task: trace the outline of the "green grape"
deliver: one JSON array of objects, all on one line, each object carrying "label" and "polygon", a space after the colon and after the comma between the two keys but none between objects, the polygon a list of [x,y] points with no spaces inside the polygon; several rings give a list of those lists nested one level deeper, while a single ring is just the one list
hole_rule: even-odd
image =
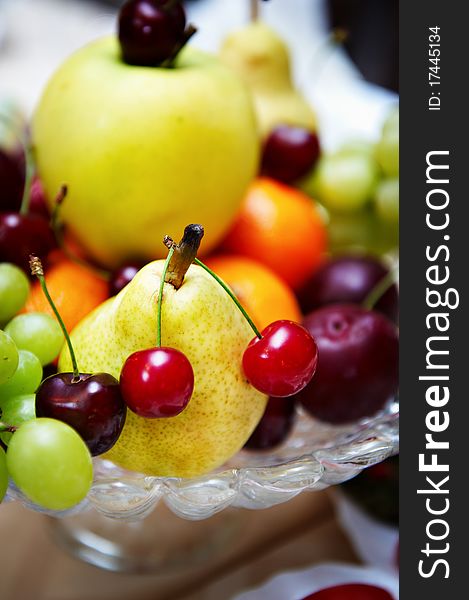
[{"label": "green grape", "polygon": [[41,382],[43,373],[42,366],[38,358],[33,354],[25,350],[19,350],[18,354],[19,356],[18,366],[15,372],[11,378],[0,386],[0,403],[10,397],[25,394],[30,394],[35,392]]},{"label": "green grape", "polygon": [[381,137],[376,146],[376,158],[386,176],[394,177],[399,175],[399,132],[397,129],[396,131],[387,133]]},{"label": "green grape", "polygon": [[374,144],[365,140],[356,139],[352,139],[341,146],[339,150],[334,154],[343,156],[357,154],[361,154],[367,157],[373,158],[375,149],[374,148]]},{"label": "green grape", "polygon": [[319,161],[314,176],[314,189],[317,200],[323,203],[326,208],[334,212],[349,213],[361,210],[372,197],[378,180],[378,170],[377,165],[373,157],[362,151],[353,151],[340,151],[335,154],[323,156]]},{"label": "green grape", "polygon": [[47,418],[40,418],[24,422],[13,435],[10,441],[7,454],[7,465],[10,476],[21,491],[33,502],[47,509],[54,510],[65,510],[71,508],[85,498],[91,486],[93,475],[91,456],[86,445],[74,429],[60,421]]},{"label": "green grape", "polygon": [[19,354],[16,346],[14,342],[8,334],[1,330],[0,331],[0,385],[8,381],[15,373],[17,369],[19,361]]},{"label": "green grape", "polygon": [[5,453],[1,447],[0,449],[0,502],[2,501],[6,493],[8,486],[8,472],[6,462],[6,457]]},{"label": "green grape", "polygon": [[393,134],[397,132],[398,135],[399,129],[399,106],[394,106],[388,114],[388,115],[383,125],[382,130],[382,136],[385,136],[389,134]]},{"label": "green grape", "polygon": [[5,328],[5,330],[15,342],[18,348],[28,350],[37,356],[43,366],[48,364],[54,360],[58,355],[64,342],[64,337],[61,329],[56,319],[49,315],[44,313],[32,313],[18,315],[12,319]]},{"label": "green grape", "polygon": [[0,324],[5,324],[19,312],[23,307],[29,294],[30,285],[28,279],[23,271],[15,265],[8,263],[0,263]]},{"label": "green grape", "polygon": [[[9,425],[17,426],[36,417],[35,410],[35,394],[27,394],[10,397],[0,402],[0,406],[2,413],[2,422]],[[0,438],[5,444],[9,443],[12,433],[8,432],[4,432],[0,434]]]},{"label": "green grape", "polygon": [[387,222],[396,224],[399,220],[399,178],[391,178],[381,181],[376,191],[375,202],[377,212],[380,217]]}]

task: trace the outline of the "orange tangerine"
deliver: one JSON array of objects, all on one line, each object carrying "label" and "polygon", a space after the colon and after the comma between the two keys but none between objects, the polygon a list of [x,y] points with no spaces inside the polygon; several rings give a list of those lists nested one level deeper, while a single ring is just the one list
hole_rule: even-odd
[{"label": "orange tangerine", "polygon": [[270,268],[288,284],[296,290],[310,277],[323,260],[327,246],[326,224],[320,211],[310,198],[295,188],[290,187],[268,178],[263,177],[255,180],[251,185],[243,202],[237,218],[222,245],[223,250],[254,259]]},{"label": "orange tangerine", "polygon": [[261,264],[245,257],[232,255],[219,255],[207,258],[203,261],[230,286],[258,328],[262,330],[270,323],[279,319],[288,319],[299,322],[301,318],[300,308],[293,292],[277,275],[268,268]]},{"label": "orange tangerine", "polygon": [[[51,265],[46,272],[46,281],[49,292],[60,313],[66,327],[69,332],[90,312],[108,297],[108,285],[106,280],[91,270],[68,259],[57,253],[54,257]],[[54,315],[42,291],[39,282],[35,281],[32,286],[30,294],[24,308],[24,312],[43,312]]]}]

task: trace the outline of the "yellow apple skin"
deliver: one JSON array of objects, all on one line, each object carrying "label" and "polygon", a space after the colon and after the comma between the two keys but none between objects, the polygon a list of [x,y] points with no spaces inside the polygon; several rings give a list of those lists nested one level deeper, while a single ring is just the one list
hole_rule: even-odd
[{"label": "yellow apple skin", "polygon": [[105,266],[114,267],[129,259],[160,259],[166,251],[160,240],[168,232],[180,234],[188,222],[203,222],[207,232],[201,248],[202,253],[211,249],[221,238],[229,226],[249,183],[257,171],[259,155],[259,142],[251,97],[241,80],[214,57],[190,47],[183,48],[172,69],[129,66],[121,60],[117,39],[109,37],[90,44],[72,55],[58,70],[48,84],[33,117],[32,134],[38,169],[51,204],[61,184],[68,184],[69,194],[62,208],[62,217],[77,239],[94,258]]},{"label": "yellow apple skin", "polygon": [[[128,410],[125,426],[118,441],[105,457],[125,468],[150,475],[184,477],[198,476],[220,466],[243,446],[259,421],[265,409],[267,397],[254,389],[246,380],[242,370],[242,354],[254,334],[231,299],[215,280],[200,267],[191,265],[179,290],[165,283],[162,307],[162,345],[175,348],[183,352],[191,362],[195,378],[194,392],[185,410],[173,418],[145,419]],[[156,346],[157,297],[164,261],[154,261],[144,267],[116,297],[109,299],[83,320],[72,332],[72,341],[82,372],[109,372],[118,379],[124,362],[132,352]],[[71,365],[68,352],[64,349],[59,360],[59,371],[70,371]]]}]

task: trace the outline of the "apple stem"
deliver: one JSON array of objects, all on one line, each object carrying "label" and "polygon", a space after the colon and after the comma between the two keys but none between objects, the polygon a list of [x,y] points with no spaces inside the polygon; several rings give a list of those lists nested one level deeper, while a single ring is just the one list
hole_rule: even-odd
[{"label": "apple stem", "polygon": [[14,433],[18,428],[17,426],[9,425],[2,422],[0,422],[0,432],[7,432]]},{"label": "apple stem", "polygon": [[[162,316],[162,308],[163,294],[164,286],[169,265],[171,261],[176,248],[176,244],[171,240],[171,244],[169,250],[163,269],[160,282],[158,297],[157,320],[157,347],[160,348],[161,346]],[[165,238],[165,244],[169,242],[170,238],[167,235]]]},{"label": "apple stem", "polygon": [[219,284],[223,288],[233,301],[237,307],[249,324],[256,336],[260,339],[263,337],[256,326],[251,318],[241,304],[236,296],[225,282],[213,271],[206,265],[196,258],[195,257],[194,262],[210,274]]},{"label": "apple stem", "polygon": [[396,268],[391,270],[380,280],[377,283],[371,290],[362,303],[363,308],[368,310],[372,310],[376,304],[380,299],[387,291],[396,281],[399,270]]},{"label": "apple stem", "polygon": [[190,224],[185,228],[183,237],[177,246],[169,236],[165,236],[164,243],[170,249],[174,244],[174,251],[169,262],[167,271],[164,278],[164,281],[173,285],[176,289],[180,288],[184,280],[184,277],[189,267],[194,261],[204,233],[204,228],[198,224]]},{"label": "apple stem", "polygon": [[50,295],[45,281],[44,272],[41,260],[36,255],[30,255],[29,261],[31,273],[32,275],[37,277],[40,283],[43,292],[50,306],[54,313],[61,328],[68,346],[69,351],[73,368],[73,374],[72,383],[77,383],[80,379],[80,375],[77,364],[76,358],[70,338],[63,321],[57,308]]}]

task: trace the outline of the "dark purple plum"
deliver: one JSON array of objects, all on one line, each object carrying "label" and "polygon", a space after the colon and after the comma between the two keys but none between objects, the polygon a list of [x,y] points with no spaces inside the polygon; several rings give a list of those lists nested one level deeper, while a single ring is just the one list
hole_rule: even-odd
[{"label": "dark purple plum", "polygon": [[269,449],[278,445],[284,441],[290,432],[294,421],[295,409],[295,402],[290,398],[271,397],[268,401],[264,414],[253,433],[245,444],[245,448],[251,450],[256,450]]},{"label": "dark purple plum", "polygon": [[66,423],[76,430],[85,442],[94,457],[110,450],[119,437],[124,425],[126,416],[126,405],[121,395],[119,383],[114,377],[107,373],[89,374],[80,374],[77,382],[74,378],[74,374],[65,372],[52,375],[43,381],[36,392],[36,416],[53,418]]},{"label": "dark purple plum", "polygon": [[[380,281],[388,275],[389,269],[380,261],[370,256],[345,256],[333,258],[321,266],[298,294],[300,305],[304,314],[323,306],[335,303],[352,303],[361,304]],[[381,297],[373,308],[384,314],[393,321],[397,323],[398,315],[398,292],[396,284],[393,284]]]},{"label": "dark purple plum", "polygon": [[304,321],[304,326],[314,338],[318,347],[318,366],[315,376],[307,386],[295,396],[310,414],[323,421],[337,424],[355,421],[364,417],[371,416],[381,409],[398,391],[398,332],[394,324],[379,312],[367,310],[357,305],[336,304],[324,307],[309,314]]},{"label": "dark purple plum", "polygon": [[162,0],[130,0],[122,6],[119,16],[118,34],[123,58],[127,64],[142,66],[157,66],[171,57],[183,41],[186,21],[185,12],[181,4]]},{"label": "dark purple plum", "polygon": [[307,174],[315,166],[320,154],[320,146],[317,134],[303,127],[284,125],[280,125],[273,129],[265,141],[262,155],[261,170],[262,174],[287,184],[292,183]]}]

